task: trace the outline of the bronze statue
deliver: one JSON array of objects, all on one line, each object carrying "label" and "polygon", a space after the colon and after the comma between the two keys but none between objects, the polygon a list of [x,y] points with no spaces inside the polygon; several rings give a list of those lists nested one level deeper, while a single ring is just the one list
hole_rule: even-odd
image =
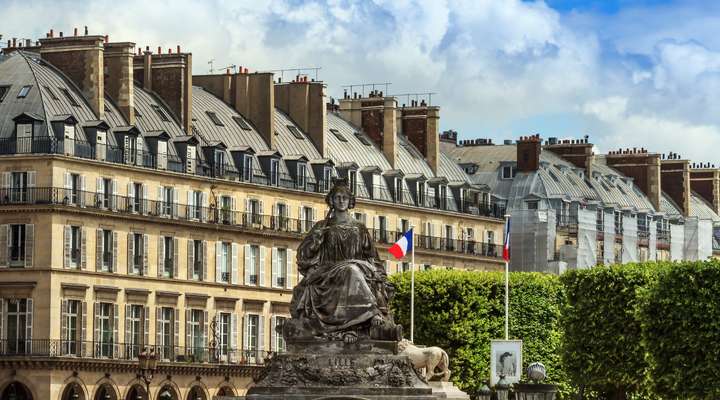
[{"label": "bronze statue", "polygon": [[329,210],[324,219],[316,223],[300,245],[297,252],[298,271],[304,276],[294,289],[291,304],[291,319],[284,324],[283,334],[287,340],[300,339],[341,339],[347,343],[355,343],[358,339],[395,340],[401,339],[401,327],[394,324],[388,305],[394,291],[393,286],[388,282],[383,263],[379,258],[370,233],[364,225],[352,217],[348,211],[355,206],[355,198],[344,179],[338,179],[325,197]]}]

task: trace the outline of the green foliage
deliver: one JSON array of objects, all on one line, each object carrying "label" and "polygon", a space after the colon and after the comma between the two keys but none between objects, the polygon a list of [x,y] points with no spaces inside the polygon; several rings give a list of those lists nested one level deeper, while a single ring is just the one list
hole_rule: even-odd
[{"label": "green foliage", "polygon": [[645,352],[641,342],[641,327],[633,312],[638,301],[638,289],[649,283],[661,265],[654,263],[640,264],[629,264],[570,271],[562,275],[560,279],[564,286],[566,297],[562,311],[562,324],[565,336],[562,345],[563,366],[574,383],[598,392],[601,397],[624,398],[625,394],[642,393],[646,367]]},{"label": "green foliage", "polygon": [[720,399],[720,296],[720,263],[716,260],[703,262],[690,262],[675,264],[661,273],[656,281],[641,291],[640,301],[637,310],[637,316],[642,328],[642,341],[647,351],[647,358],[649,366],[648,376],[655,393],[664,398],[701,399]]},{"label": "green foliage", "polygon": [[[504,338],[504,273],[484,273],[443,270],[433,270],[416,274],[415,309],[415,342],[419,344],[438,346],[446,350],[451,360],[452,380],[465,391],[473,392],[489,378],[490,340]],[[523,339],[523,371],[530,362],[540,361],[547,367],[548,381],[559,384],[567,391],[567,378],[560,362],[559,351],[561,336],[559,329],[560,307],[563,298],[562,287],[557,276],[533,273],[511,273],[510,278],[510,339]],[[391,281],[396,285],[397,293],[391,305],[397,321],[405,327],[405,336],[409,338],[410,273],[391,275]]]}]

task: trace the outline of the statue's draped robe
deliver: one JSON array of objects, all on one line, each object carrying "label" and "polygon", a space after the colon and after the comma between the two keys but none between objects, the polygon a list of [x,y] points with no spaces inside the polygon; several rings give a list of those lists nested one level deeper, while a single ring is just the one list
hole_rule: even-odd
[{"label": "statue's draped robe", "polygon": [[384,269],[378,259],[377,252],[367,229],[360,223],[353,220],[346,223],[330,225],[325,221],[318,222],[312,229],[298,248],[298,270],[305,276],[294,289],[291,310],[292,317],[309,319],[324,332],[340,331],[365,322],[377,315],[381,315],[387,312],[387,281]]}]

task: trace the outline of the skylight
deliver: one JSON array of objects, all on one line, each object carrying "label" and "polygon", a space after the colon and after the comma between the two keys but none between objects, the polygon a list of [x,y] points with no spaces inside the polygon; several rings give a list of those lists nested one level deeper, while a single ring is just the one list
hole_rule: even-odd
[{"label": "skylight", "polygon": [[232,118],[241,129],[246,130],[251,130],[251,128],[243,118],[239,116],[233,116]]},{"label": "skylight", "polygon": [[135,117],[142,118],[143,116],[136,107],[135,109],[134,107],[134,111]]},{"label": "skylight", "polygon": [[363,136],[360,134],[361,133],[356,131],[354,134],[359,141],[363,144],[367,146],[371,146],[370,142]]},{"label": "skylight", "polygon": [[28,94],[30,91],[32,87],[31,85],[26,85],[21,88],[17,96],[17,98],[25,98]]},{"label": "skylight", "polygon": [[59,89],[61,92],[66,98],[72,106],[74,106],[79,107],[80,105],[70,93],[67,88],[59,88]]},{"label": "skylight", "polygon": [[152,107],[161,119],[162,121],[169,122],[169,118],[168,117],[162,109],[158,105],[154,104],[153,103]]},{"label": "skylight", "polygon": [[213,123],[217,126],[224,126],[224,125],[215,112],[210,111],[206,111],[206,113]]},{"label": "skylight", "polygon": [[294,137],[298,139],[304,139],[303,135],[301,133],[297,128],[296,126],[292,125],[287,125],[287,127]]},{"label": "skylight", "polygon": [[10,87],[11,86],[0,86],[0,102],[2,102],[9,91]]},{"label": "skylight", "polygon": [[53,100],[59,100],[59,99],[56,95],[51,89],[49,86],[44,86],[45,91],[46,91]]},{"label": "skylight", "polygon": [[347,142],[348,140],[336,129],[330,129],[330,131],[334,134],[336,138],[342,142]]}]

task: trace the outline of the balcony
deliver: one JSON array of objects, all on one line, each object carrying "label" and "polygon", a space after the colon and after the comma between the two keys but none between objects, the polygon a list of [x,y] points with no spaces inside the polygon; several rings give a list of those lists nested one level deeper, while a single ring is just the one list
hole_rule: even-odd
[{"label": "balcony", "polygon": [[274,352],[255,350],[245,350],[219,346],[214,347],[202,346],[182,347],[184,346],[144,345],[88,341],[74,341],[51,339],[35,339],[29,340],[21,339],[11,340],[5,339],[0,341],[0,360],[11,358],[22,358],[25,362],[34,359],[76,359],[83,359],[112,360],[137,362],[137,356],[142,349],[147,348],[156,352],[161,358],[160,363],[205,364],[218,364],[243,366],[262,365]]},{"label": "balcony", "polygon": [[[195,224],[222,224],[230,227],[254,230],[264,230],[295,235],[300,235],[309,231],[314,222],[303,219],[299,219],[228,210],[222,212],[229,216],[231,223],[226,223],[217,219],[203,220],[199,221],[192,217],[193,213],[187,213],[188,209],[200,208],[204,215],[215,215],[215,208],[191,206],[183,204],[172,204],[177,209],[176,220],[191,222]],[[491,243],[486,243],[464,240],[416,235],[416,248],[421,249],[431,249],[463,254],[493,257],[499,257],[494,249],[496,245]],[[0,206],[32,205],[76,207],[63,202],[65,188],[36,187],[27,189],[29,195],[24,202],[11,202],[3,201],[4,195],[10,189],[0,189]],[[106,208],[101,205],[96,205],[92,202],[87,202],[88,206],[80,209],[88,212],[99,211],[104,213],[123,214],[131,215],[137,218],[163,217],[165,215],[151,211],[146,214],[139,214],[129,211],[127,206],[134,198],[123,196],[111,196],[113,202],[119,206],[115,208]],[[393,244],[402,233],[370,229],[370,233],[376,242],[384,244]],[[143,274],[144,258],[141,249],[135,249],[136,254],[133,260],[134,269],[138,274]],[[158,204],[164,204],[163,202],[147,200],[149,210],[159,210]],[[93,192],[81,191],[78,195],[90,199],[97,194]],[[16,251],[10,251],[11,257],[24,251],[24,247],[18,247]],[[112,254],[107,254],[110,260]]]}]

